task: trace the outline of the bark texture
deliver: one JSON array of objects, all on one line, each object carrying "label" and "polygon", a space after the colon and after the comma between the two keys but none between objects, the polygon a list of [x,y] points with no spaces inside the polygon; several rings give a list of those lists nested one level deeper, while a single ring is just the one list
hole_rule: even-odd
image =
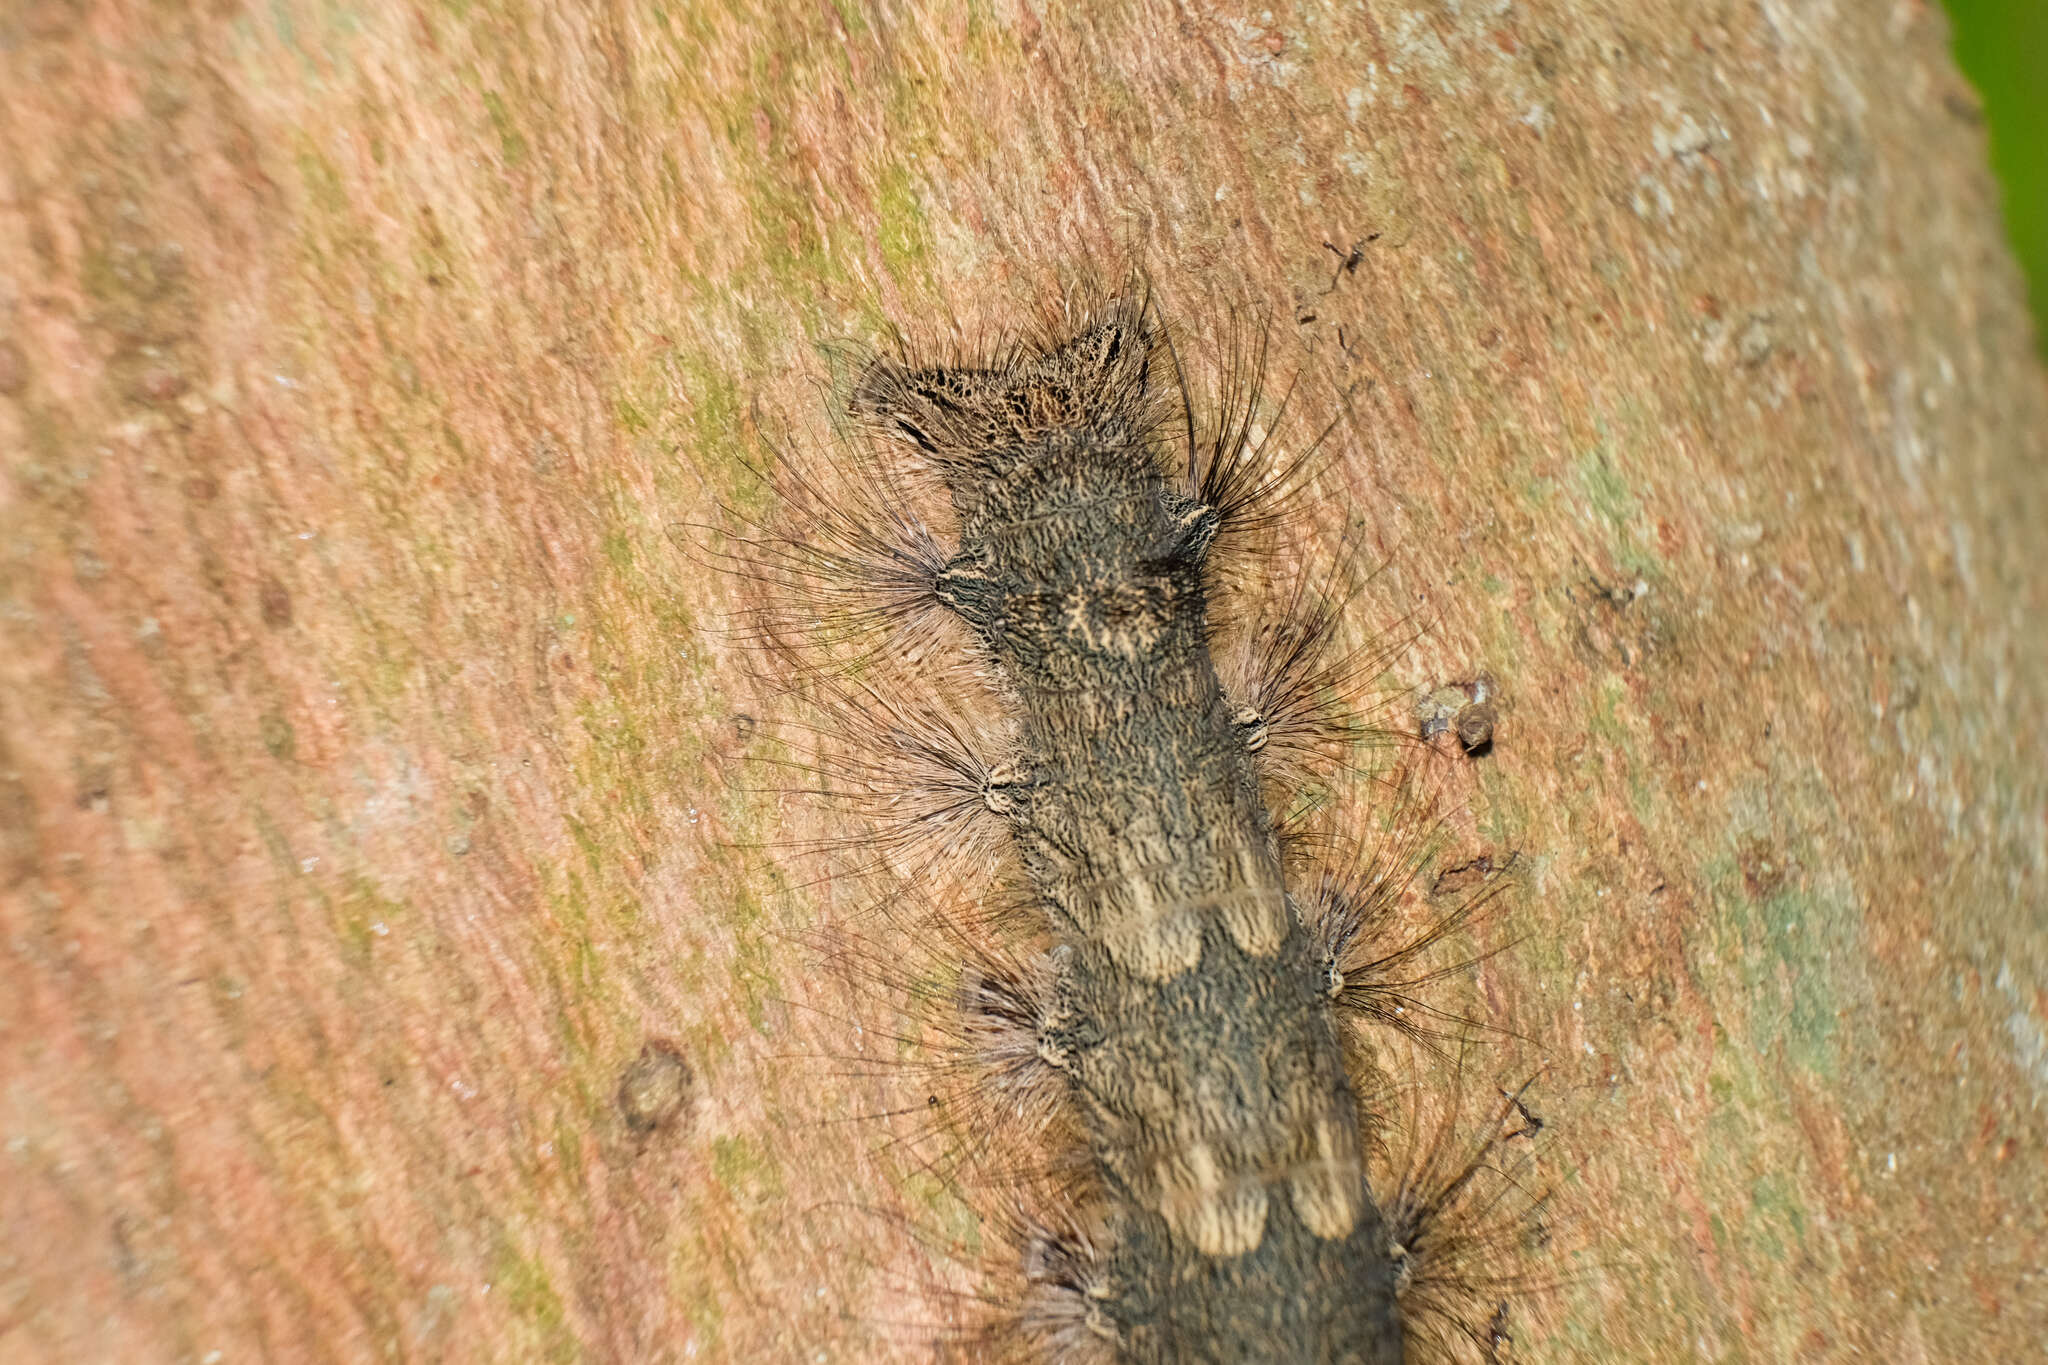
[{"label": "bark texture", "polygon": [[832,341],[941,317],[992,334],[1052,271],[1139,259],[1192,335],[1264,308],[1307,427],[1330,419],[1356,502],[1315,512],[1389,560],[1359,610],[1429,623],[1393,680],[1415,690],[1490,674],[1499,715],[1491,754],[1468,767],[1475,847],[1523,857],[1522,943],[1481,978],[1493,1006],[1550,1051],[1539,1103],[1582,1160],[1563,1203],[1594,1248],[1516,1349],[1526,1359],[2027,1359],[2048,1331],[2048,645],[2048,406],[1973,113],[1933,5],[1831,2],[1091,6],[1086,18],[1027,6],[209,3],[51,3],[0,11],[0,1360],[851,1359],[918,1354],[929,1286],[868,1215],[955,1209],[847,1118],[880,1103],[818,981],[802,895],[747,846],[793,829],[759,779],[764,716],[716,626],[733,593],[679,556],[663,529],[749,497],[763,430],[820,425]]}]

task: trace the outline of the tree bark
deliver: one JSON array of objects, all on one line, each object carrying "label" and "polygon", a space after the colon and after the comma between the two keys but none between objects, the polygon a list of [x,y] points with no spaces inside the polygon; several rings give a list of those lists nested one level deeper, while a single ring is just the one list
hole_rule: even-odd
[{"label": "tree bark", "polygon": [[693,567],[665,531],[757,494],[746,463],[783,426],[823,443],[832,343],[939,316],[986,336],[1057,273],[1141,264],[1188,337],[1258,313],[1356,502],[1312,512],[1388,561],[1359,610],[1428,625],[1391,680],[1412,690],[1489,673],[1502,697],[1493,751],[1462,768],[1473,839],[1526,869],[1490,1001],[1544,1050],[1543,1116],[1576,1157],[1560,1205],[1582,1243],[1523,1359],[2025,1359],[2048,1331],[2047,579],[2048,407],[1973,108],[1932,4],[1368,4],[1239,10],[1146,1],[1059,15],[1028,6],[371,5],[52,3],[0,14],[0,928],[0,1360],[856,1359],[918,1354],[933,1280],[867,1214],[942,1207],[860,1122],[888,1093],[842,1057],[849,1009],[818,977],[808,894],[754,846],[801,830],[762,774],[772,708],[719,626],[738,589]]}]

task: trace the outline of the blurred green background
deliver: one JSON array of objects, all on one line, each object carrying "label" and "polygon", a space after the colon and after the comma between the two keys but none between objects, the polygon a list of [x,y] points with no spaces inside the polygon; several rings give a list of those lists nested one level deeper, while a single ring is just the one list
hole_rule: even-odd
[{"label": "blurred green background", "polygon": [[1954,51],[1959,64],[1980,92],[1989,130],[1993,166],[2003,188],[2005,217],[2010,237],[2029,280],[2037,346],[2048,356],[2048,0],[1945,0],[1954,28]]}]

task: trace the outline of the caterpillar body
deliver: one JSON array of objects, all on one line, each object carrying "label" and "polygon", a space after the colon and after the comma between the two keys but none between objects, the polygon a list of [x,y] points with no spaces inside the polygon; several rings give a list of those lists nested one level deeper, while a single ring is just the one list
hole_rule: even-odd
[{"label": "caterpillar body", "polygon": [[[1395,1362],[1424,1355],[1496,1357],[1507,1341],[1505,1277],[1475,1266],[1509,1234],[1458,1227],[1462,1210],[1525,1216],[1541,1197],[1475,1193],[1477,1181],[1500,1178],[1499,1146],[1538,1127],[1518,1092],[1503,1091],[1499,1128],[1464,1161],[1443,1162],[1439,1140],[1376,1193],[1368,1170],[1386,1135],[1374,1116],[1382,1075],[1354,1041],[1349,1017],[1381,1018],[1417,1037],[1462,1035],[1464,1021],[1423,1002],[1412,961],[1465,922],[1478,901],[1466,900],[1417,938],[1386,943],[1385,909],[1413,861],[1378,857],[1311,872],[1279,805],[1298,789],[1293,766],[1347,724],[1327,695],[1361,660],[1328,656],[1336,612],[1318,599],[1252,640],[1242,678],[1219,672],[1211,614],[1219,539],[1256,525],[1299,471],[1255,436],[1260,364],[1245,370],[1204,439],[1168,336],[1144,291],[1129,288],[1070,327],[964,366],[875,360],[855,384],[848,410],[878,443],[924,469],[943,492],[955,532],[941,536],[886,457],[838,489],[792,469],[777,478],[785,516],[746,539],[737,557],[770,592],[754,616],[759,638],[808,680],[842,745],[830,792],[865,809],[869,832],[848,842],[920,904],[942,856],[985,885],[963,899],[995,911],[973,925],[934,910],[955,969],[940,1006],[952,1069],[985,1098],[966,1125],[987,1149],[1038,1154],[1001,1163],[1009,1196],[987,1215],[1009,1283],[973,1339],[973,1357],[1062,1362]],[[973,659],[990,705],[918,693],[903,680],[948,652]],[[1179,410],[1157,379],[1171,357]]]}]

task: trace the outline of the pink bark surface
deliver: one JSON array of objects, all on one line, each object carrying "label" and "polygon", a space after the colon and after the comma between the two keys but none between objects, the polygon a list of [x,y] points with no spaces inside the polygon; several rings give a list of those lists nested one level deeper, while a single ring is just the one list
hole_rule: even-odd
[{"label": "pink bark surface", "polygon": [[[0,1360],[912,1359],[965,1270],[923,1266],[903,1228],[962,1216],[868,1121],[899,1089],[841,1060],[868,1046],[806,934],[829,896],[759,847],[815,831],[775,789],[776,709],[721,626],[739,591],[682,554],[667,529],[763,496],[746,467],[778,440],[827,443],[836,343],[995,335],[1059,277],[1141,265],[1196,348],[1263,323],[1305,432],[1332,422],[1330,471],[1302,531],[1387,562],[1359,601],[1360,621],[1426,623],[1386,682],[1412,692],[1488,672],[1502,694],[1492,754],[1456,768],[1464,844],[1521,869],[1481,993],[1545,1059],[1539,1107],[1573,1159],[1559,1199],[1576,1247],[1518,1359],[2022,1360],[2048,1333],[2048,644],[2048,405],[1969,93],[1932,4],[1115,4],[1062,13],[1033,6],[41,3],[0,17]],[[666,1055],[691,1073],[680,1105],[663,1100]]]}]

